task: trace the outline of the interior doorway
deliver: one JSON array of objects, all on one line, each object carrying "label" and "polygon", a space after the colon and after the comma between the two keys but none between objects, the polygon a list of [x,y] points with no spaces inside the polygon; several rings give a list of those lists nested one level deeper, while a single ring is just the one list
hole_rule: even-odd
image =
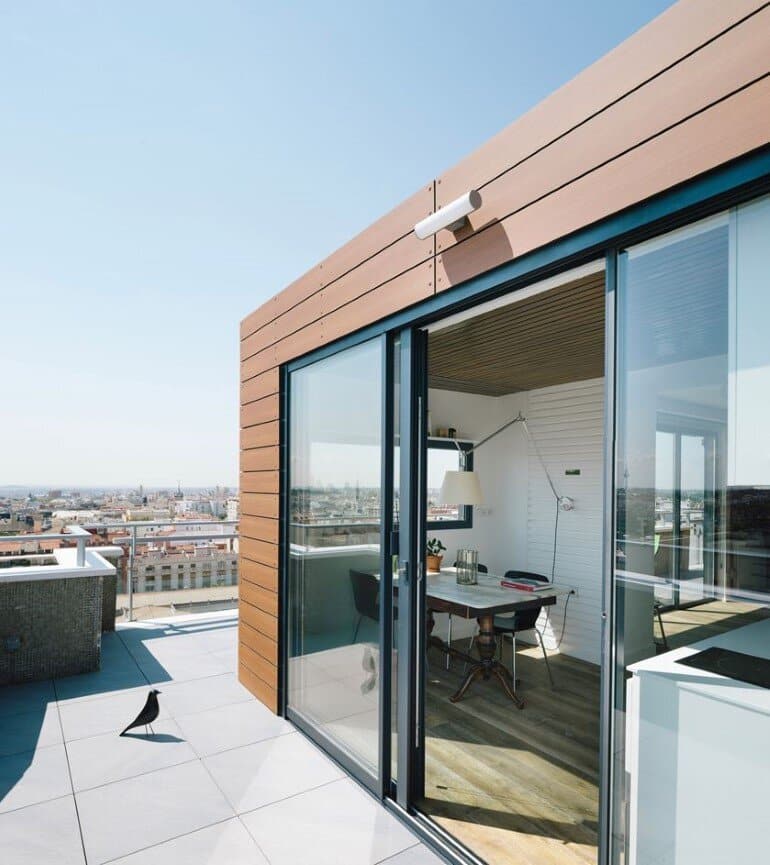
[{"label": "interior doorway", "polygon": [[[428,620],[423,675],[417,677],[422,718],[416,809],[489,865],[530,862],[579,863],[596,862],[598,829],[604,431],[604,363],[605,275],[602,261],[432,324],[426,338],[427,407],[424,438],[423,537],[427,552],[442,554],[443,561],[428,560],[423,601]],[[476,585],[458,585],[472,569],[459,568],[466,550],[477,560]]]}]

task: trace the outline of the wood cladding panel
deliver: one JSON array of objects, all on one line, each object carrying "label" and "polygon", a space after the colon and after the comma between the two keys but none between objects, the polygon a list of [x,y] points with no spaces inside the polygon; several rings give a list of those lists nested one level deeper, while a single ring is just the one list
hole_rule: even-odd
[{"label": "wood cladding panel", "polygon": [[433,241],[420,241],[409,227],[409,233],[404,237],[346,274],[326,289],[327,299],[327,313],[331,314],[335,310],[351,302],[396,278],[416,265],[433,258]]},{"label": "wood cladding panel", "polygon": [[279,497],[277,493],[267,494],[256,494],[246,493],[241,490],[240,501],[242,516],[247,515],[271,517],[278,518],[279,510]]},{"label": "wood cladding panel", "polygon": [[239,531],[241,537],[245,537],[264,540],[273,543],[278,543],[278,520],[259,516],[243,515],[240,520]]},{"label": "wood cladding panel", "polygon": [[307,353],[325,344],[328,340],[324,333],[324,318],[304,328],[289,339],[285,339],[276,345],[276,357],[277,363],[281,364]]},{"label": "wood cladding panel", "polygon": [[241,454],[241,467],[242,471],[254,471],[277,470],[279,467],[279,450],[277,446],[271,447],[264,447],[247,450]]},{"label": "wood cladding panel", "polygon": [[278,597],[276,592],[271,591],[245,580],[242,580],[239,587],[240,597],[243,601],[271,615],[277,617],[278,613]]},{"label": "wood cladding panel", "polygon": [[318,266],[307,272],[244,318],[240,327],[241,341],[263,328],[297,303],[314,292],[322,288],[323,284]]},{"label": "wood cladding panel", "polygon": [[335,340],[389,315],[430,297],[434,294],[434,267],[432,262],[425,262],[330,314],[323,320],[328,342]]},{"label": "wood cladding panel", "polygon": [[437,251],[445,250],[482,227],[499,222],[511,214],[568,184],[719,101],[770,71],[769,58],[770,8],[766,8],[728,32],[720,39],[707,45],[674,66],[663,75],[636,90],[593,118],[499,177],[484,188],[482,205],[469,219],[470,225],[456,234],[443,230],[436,237]]},{"label": "wood cladding panel", "polygon": [[482,187],[490,181],[580,124],[591,122],[592,116],[656,76],[666,77],[669,67],[766,4],[761,0],[681,0],[583,71],[440,177],[436,184],[437,207],[442,206],[472,187]]},{"label": "wood cladding panel", "polygon": [[240,394],[240,401],[242,405],[255,401],[279,392],[279,376],[278,369],[275,368],[251,379],[241,385]]},{"label": "wood cladding panel", "polygon": [[277,353],[277,348],[275,344],[266,346],[266,348],[251,356],[241,363],[241,381],[244,382],[278,366]]},{"label": "wood cladding panel", "polygon": [[279,709],[278,703],[277,680],[276,681],[276,687],[270,686],[261,679],[246,666],[240,662],[238,676],[240,682],[261,702],[274,713],[277,713]]},{"label": "wood cladding panel", "polygon": [[437,260],[437,290],[441,291],[593,223],[770,142],[770,81],[767,77],[706,110],[530,206],[442,253]]},{"label": "wood cladding panel", "polygon": [[278,592],[278,572],[277,567],[258,562],[242,557],[239,564],[239,576],[240,580],[244,580],[255,584],[274,592]]},{"label": "wood cladding panel", "polygon": [[279,445],[279,425],[277,420],[241,430],[240,441],[241,449],[244,451],[251,448],[257,448],[275,446]]},{"label": "wood cladding panel", "polygon": [[314,293],[260,330],[241,341],[241,360],[245,359],[261,350],[266,346],[282,339],[321,318],[324,313],[324,291],[320,289]]},{"label": "wood cladding panel", "polygon": [[278,393],[241,406],[240,415],[241,428],[252,426],[277,420],[279,416],[279,398]]},{"label": "wood cladding panel", "polygon": [[278,627],[277,624],[277,617],[262,610],[245,601],[241,600],[239,603],[239,615],[247,625],[272,640],[277,640]]},{"label": "wood cladding panel", "polygon": [[241,556],[276,568],[278,564],[278,549],[277,545],[268,541],[244,537],[239,538],[239,551]]},{"label": "wood cladding panel", "polygon": [[241,492],[254,493],[267,493],[278,494],[279,490],[279,475],[278,471],[255,471],[242,473],[240,477],[240,488]]},{"label": "wood cladding panel", "polygon": [[433,241],[419,240],[409,226],[409,233],[341,276],[334,282],[299,303],[286,313],[241,342],[241,358],[245,359],[263,350],[270,342],[279,342],[317,321],[323,321],[328,314],[360,297],[417,265],[433,257]]},{"label": "wood cladding panel", "polygon": [[249,646],[242,643],[239,646],[239,662],[245,666],[259,678],[269,686],[274,688],[277,684],[278,672],[276,666],[260,655],[252,650]]},{"label": "wood cladding panel", "polygon": [[252,627],[244,621],[241,621],[239,631],[239,641],[267,660],[275,666],[277,663],[277,644],[275,640]]}]

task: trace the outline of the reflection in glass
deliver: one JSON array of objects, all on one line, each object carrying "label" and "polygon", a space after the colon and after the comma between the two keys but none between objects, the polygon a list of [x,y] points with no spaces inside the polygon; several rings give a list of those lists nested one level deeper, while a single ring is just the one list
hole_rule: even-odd
[{"label": "reflection in glass", "polygon": [[[620,257],[618,311],[615,615],[616,674],[613,785],[613,861],[638,865],[706,865],[758,861],[764,854],[763,788],[770,768],[765,741],[770,724],[770,691],[742,681],[734,670],[756,658],[770,658],[770,448],[767,443],[770,426],[770,293],[766,276],[770,269],[770,200],[764,199],[625,251]],[[708,670],[707,649],[742,653],[725,677]]]},{"label": "reflection in glass", "polygon": [[380,677],[379,640],[379,595],[382,446],[381,438],[382,342],[376,339],[293,372],[290,385],[289,542],[290,588],[288,706],[332,739],[372,775],[377,772]]}]

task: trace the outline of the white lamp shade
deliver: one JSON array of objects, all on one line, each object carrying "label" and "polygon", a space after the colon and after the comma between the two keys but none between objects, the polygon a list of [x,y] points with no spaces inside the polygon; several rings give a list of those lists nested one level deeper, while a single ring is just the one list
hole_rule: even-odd
[{"label": "white lamp shade", "polygon": [[482,492],[477,473],[473,471],[446,471],[444,477],[439,497],[439,503],[453,505],[479,505],[483,503]]}]

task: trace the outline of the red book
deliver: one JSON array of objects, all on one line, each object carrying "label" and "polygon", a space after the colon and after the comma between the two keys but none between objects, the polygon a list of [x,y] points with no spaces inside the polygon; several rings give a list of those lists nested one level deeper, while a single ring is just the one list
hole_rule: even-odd
[{"label": "red book", "polygon": [[536,581],[512,581],[503,579],[500,586],[523,591],[532,592],[540,588],[545,588],[547,584]]}]

